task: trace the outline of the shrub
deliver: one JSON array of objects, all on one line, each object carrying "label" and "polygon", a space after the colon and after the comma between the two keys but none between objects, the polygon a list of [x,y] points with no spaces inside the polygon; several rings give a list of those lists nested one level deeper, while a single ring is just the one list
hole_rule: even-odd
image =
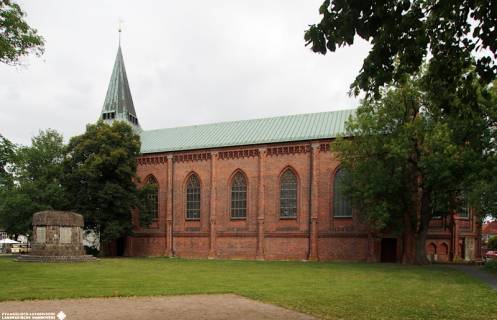
[{"label": "shrub", "polygon": [[497,236],[494,236],[492,237],[488,240],[487,245],[488,250],[497,250]]},{"label": "shrub", "polygon": [[485,268],[490,271],[497,272],[497,261],[495,258],[494,260],[490,260],[485,264]]},{"label": "shrub", "polygon": [[86,245],[84,246],[85,252],[88,255],[99,256],[100,251],[96,248],[92,246],[86,246]]}]

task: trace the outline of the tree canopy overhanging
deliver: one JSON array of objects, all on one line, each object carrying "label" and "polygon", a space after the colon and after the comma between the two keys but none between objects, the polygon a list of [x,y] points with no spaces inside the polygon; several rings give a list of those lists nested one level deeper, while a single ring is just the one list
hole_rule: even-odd
[{"label": "tree canopy overhanging", "polygon": [[335,51],[339,47],[352,45],[358,36],[372,44],[372,48],[365,60],[359,74],[351,86],[355,94],[362,90],[370,94],[378,95],[382,86],[401,79],[406,73],[411,75],[419,71],[425,60],[430,60],[428,71],[449,83],[452,79],[449,75],[458,75],[474,62],[480,81],[486,84],[491,83],[497,75],[497,67],[495,63],[497,48],[497,2],[493,0],[472,1],[468,0],[453,1],[395,0],[382,1],[374,0],[325,0],[318,10],[322,17],[320,22],[309,26],[305,33],[306,45],[310,45],[313,51],[323,54]]},{"label": "tree canopy overhanging", "polygon": [[18,64],[21,57],[31,53],[33,53],[38,56],[44,53],[44,39],[39,35],[37,30],[28,25],[25,19],[26,14],[19,5],[12,1],[8,0],[0,0],[0,63],[12,65]]}]

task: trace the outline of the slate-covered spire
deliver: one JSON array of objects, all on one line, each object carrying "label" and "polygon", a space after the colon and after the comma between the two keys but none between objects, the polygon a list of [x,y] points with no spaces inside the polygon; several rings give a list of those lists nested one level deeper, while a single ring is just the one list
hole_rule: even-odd
[{"label": "slate-covered spire", "polygon": [[121,120],[127,122],[135,128],[141,130],[136,113],[133,102],[128,82],[125,68],[120,43],[118,49],[118,50],[106,96],[102,109],[101,118],[104,122],[111,122],[115,120]]}]

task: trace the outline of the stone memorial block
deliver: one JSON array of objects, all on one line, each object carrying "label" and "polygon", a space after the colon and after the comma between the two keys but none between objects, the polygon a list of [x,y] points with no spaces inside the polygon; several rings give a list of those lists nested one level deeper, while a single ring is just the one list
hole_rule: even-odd
[{"label": "stone memorial block", "polygon": [[22,255],[17,258],[17,261],[32,261],[55,262],[72,262],[96,260],[92,255],[85,255],[82,233],[84,222],[83,217],[79,214],[73,212],[57,211],[42,211],[34,214],[32,219],[33,229],[33,239],[31,255]]}]

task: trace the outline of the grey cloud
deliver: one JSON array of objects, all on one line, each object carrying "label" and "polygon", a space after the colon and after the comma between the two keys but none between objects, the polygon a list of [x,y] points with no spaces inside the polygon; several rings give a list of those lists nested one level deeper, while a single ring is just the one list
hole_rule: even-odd
[{"label": "grey cloud", "polygon": [[266,1],[146,1],[26,1],[19,1],[28,14],[28,20],[46,39],[46,53],[42,58],[28,57],[25,62],[27,67],[17,68],[0,65],[0,132],[15,142],[26,144],[39,130],[51,127],[63,133],[66,138],[83,132],[86,123],[94,122],[98,116],[104,99],[117,48],[117,23],[119,18],[123,19],[122,47],[129,81],[136,109],[143,128],[148,129],[299,113],[324,111],[357,106],[358,100],[347,95],[350,84],[359,70],[369,48],[368,44],[360,41],[351,48],[342,48],[337,53],[320,56],[304,47],[303,33],[308,24],[319,21],[317,11],[322,0],[302,1],[288,0]]}]

